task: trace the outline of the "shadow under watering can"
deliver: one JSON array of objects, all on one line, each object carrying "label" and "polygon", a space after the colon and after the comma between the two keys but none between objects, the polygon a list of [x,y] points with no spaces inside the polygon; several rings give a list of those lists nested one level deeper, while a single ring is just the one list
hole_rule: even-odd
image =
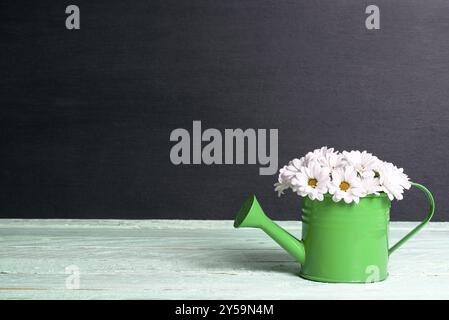
[{"label": "shadow under watering can", "polygon": [[390,248],[388,239],[389,223],[389,215],[391,203],[386,194],[372,195],[361,198],[358,204],[352,203],[334,202],[329,194],[325,195],[323,201],[311,200],[307,197],[303,199],[302,216],[302,237],[300,241],[266,216],[255,196],[250,196],[245,200],[234,221],[234,228],[246,227],[259,228],[266,233],[301,264],[300,276],[306,279],[322,282],[347,283],[362,283],[382,281],[387,278],[388,274],[387,268],[389,256],[422,228],[432,218],[435,207],[433,196],[427,188],[417,183],[412,183],[413,186],[424,192],[429,203],[429,210],[426,219]]}]

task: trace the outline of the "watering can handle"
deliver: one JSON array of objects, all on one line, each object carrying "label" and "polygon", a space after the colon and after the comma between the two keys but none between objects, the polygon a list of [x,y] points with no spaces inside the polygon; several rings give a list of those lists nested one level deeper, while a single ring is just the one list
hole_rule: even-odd
[{"label": "watering can handle", "polygon": [[423,227],[429,222],[432,217],[434,213],[435,207],[434,199],[431,193],[427,188],[420,184],[411,182],[411,185],[422,191],[426,196],[429,203],[429,210],[426,219],[423,221],[389,249],[389,256],[392,253],[401,246],[414,235]]}]

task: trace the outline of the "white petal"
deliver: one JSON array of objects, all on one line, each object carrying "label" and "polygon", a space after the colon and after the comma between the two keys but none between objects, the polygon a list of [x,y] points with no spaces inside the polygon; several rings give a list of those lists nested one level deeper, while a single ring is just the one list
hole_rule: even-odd
[{"label": "white petal", "polygon": [[344,202],[348,204],[352,202],[352,197],[348,195],[343,198]]},{"label": "white petal", "polygon": [[297,170],[301,170],[300,169],[303,165],[303,161],[302,161],[298,159],[294,159],[292,160],[292,164]]}]

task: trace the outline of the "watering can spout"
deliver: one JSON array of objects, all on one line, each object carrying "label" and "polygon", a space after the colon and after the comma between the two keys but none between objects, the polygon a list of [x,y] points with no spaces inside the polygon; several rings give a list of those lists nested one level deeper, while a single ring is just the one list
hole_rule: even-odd
[{"label": "watering can spout", "polygon": [[305,261],[305,250],[303,242],[299,240],[268,218],[263,211],[254,194],[252,195],[245,200],[236,217],[234,223],[234,228],[245,227],[260,228],[269,236],[274,240],[285,250],[292,256],[302,265]]}]

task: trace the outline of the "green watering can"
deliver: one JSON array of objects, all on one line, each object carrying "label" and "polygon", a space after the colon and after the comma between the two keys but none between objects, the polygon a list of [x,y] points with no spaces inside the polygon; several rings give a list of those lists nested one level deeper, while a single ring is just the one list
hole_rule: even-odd
[{"label": "green watering can", "polygon": [[301,264],[300,276],[306,279],[323,282],[348,283],[361,283],[382,281],[388,276],[387,265],[389,256],[415,234],[432,218],[435,206],[433,196],[427,188],[417,183],[412,183],[413,186],[424,192],[429,203],[429,210],[427,218],[389,249],[388,237],[389,215],[391,203],[387,195],[383,193],[377,196],[371,195],[361,198],[358,204],[353,203],[347,204],[342,201],[334,202],[329,194],[325,196],[323,201],[311,200],[307,198],[303,198],[302,219],[302,240],[299,240],[268,218],[263,211],[254,195],[247,198],[235,218],[234,227],[250,227],[262,229]]}]

